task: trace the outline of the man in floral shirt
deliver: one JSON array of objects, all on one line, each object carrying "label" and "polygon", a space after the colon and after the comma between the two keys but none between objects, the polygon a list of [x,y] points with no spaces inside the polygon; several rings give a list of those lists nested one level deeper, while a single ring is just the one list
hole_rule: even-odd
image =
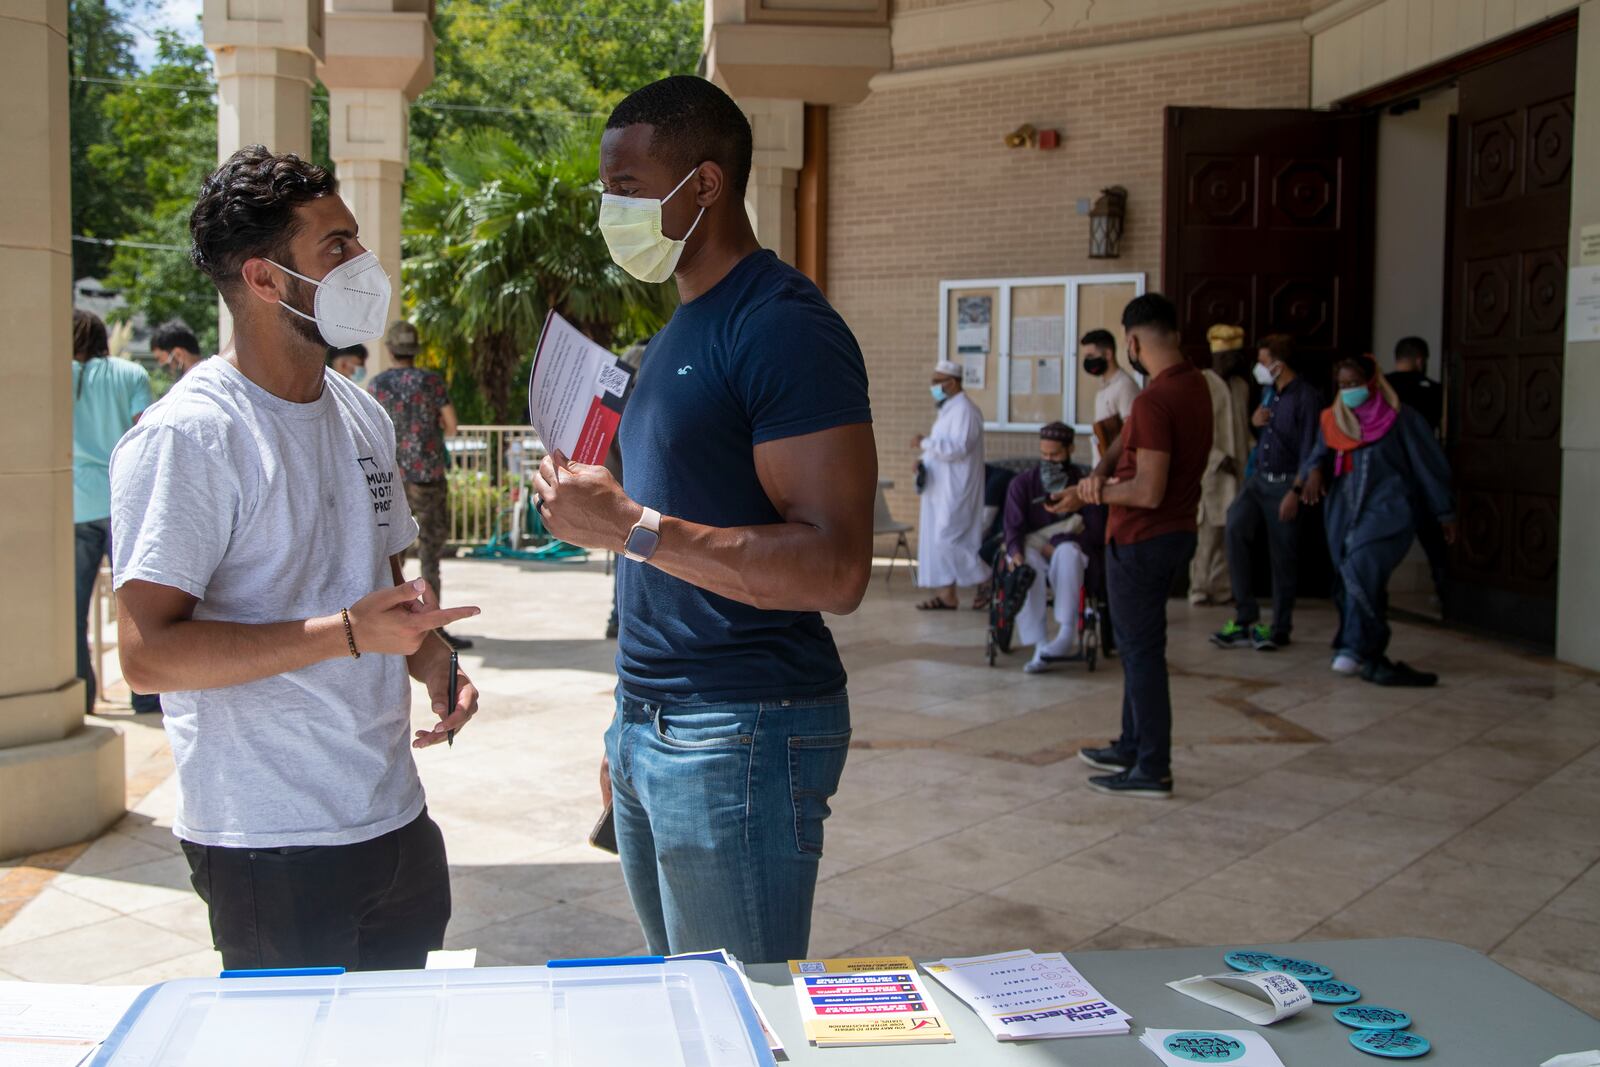
[{"label": "man in floral shirt", "polygon": [[[399,320],[390,325],[384,341],[397,365],[374,378],[368,390],[392,418],[396,437],[396,458],[412,513],[419,526],[417,549],[423,577],[438,594],[441,586],[439,559],[448,537],[448,497],[446,477],[447,459],[443,440],[456,432],[457,418],[442,378],[437,373],[414,366],[414,360],[421,347],[417,329],[409,321]],[[445,640],[458,649],[471,648],[472,641],[440,631]]]}]

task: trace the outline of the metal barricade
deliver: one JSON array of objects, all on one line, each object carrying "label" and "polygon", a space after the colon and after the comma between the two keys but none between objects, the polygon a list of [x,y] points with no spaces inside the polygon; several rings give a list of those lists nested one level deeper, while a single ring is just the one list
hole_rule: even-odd
[{"label": "metal barricade", "polygon": [[531,474],[545,453],[536,431],[528,426],[459,426],[456,434],[445,441],[450,461],[447,472],[449,508],[449,541],[452,546],[467,547],[486,544],[511,530],[514,490],[531,482]]}]

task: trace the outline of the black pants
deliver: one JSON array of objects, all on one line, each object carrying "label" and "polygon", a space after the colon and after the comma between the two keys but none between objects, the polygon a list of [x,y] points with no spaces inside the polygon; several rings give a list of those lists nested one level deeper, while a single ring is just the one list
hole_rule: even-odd
[{"label": "black pants", "polygon": [[1231,586],[1236,605],[1236,620],[1245,626],[1259,622],[1260,611],[1252,585],[1252,546],[1259,543],[1260,532],[1264,526],[1271,567],[1273,598],[1273,633],[1286,636],[1291,632],[1297,582],[1298,554],[1298,522],[1283,523],[1279,518],[1279,506],[1292,485],[1292,477],[1272,482],[1259,473],[1249,479],[1227,512],[1225,536]]},{"label": "black pants", "polygon": [[[110,518],[75,523],[75,571],[77,676],[85,682],[86,696],[86,714],[92,714],[98,693],[98,680],[94,671],[88,638],[88,622],[92,605],[95,581],[102,562],[111,553],[111,535]],[[159,712],[161,708],[159,696],[134,693],[131,698],[135,712]]]},{"label": "black pants", "polygon": [[349,970],[422,969],[428,952],[441,948],[451,909],[448,866],[441,832],[425,811],[408,825],[374,839],[350,845],[254,849],[204,846],[183,841],[193,886],[208,906],[214,944],[228,969],[245,969],[341,966]]},{"label": "black pants", "polygon": [[1122,732],[1114,747],[1143,776],[1160,779],[1170,776],[1171,724],[1171,698],[1166,654],[1167,638],[1166,602],[1176,576],[1186,570],[1196,548],[1196,533],[1175,531],[1131,544],[1107,543],[1106,556],[1110,606],[1124,673]]},{"label": "black pants", "polygon": [[1436,516],[1424,505],[1417,503],[1414,507],[1417,539],[1425,551],[1436,594],[1443,600],[1445,587],[1449,579],[1449,548],[1444,539],[1443,531]]}]

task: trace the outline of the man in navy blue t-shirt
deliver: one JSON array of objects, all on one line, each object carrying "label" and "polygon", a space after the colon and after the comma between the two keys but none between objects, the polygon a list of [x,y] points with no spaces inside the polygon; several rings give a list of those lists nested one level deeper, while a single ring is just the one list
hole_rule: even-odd
[{"label": "man in navy blue t-shirt", "polygon": [[620,426],[624,485],[600,467],[572,464],[557,453],[543,461],[535,482],[551,532],[575,544],[621,551],[617,715],[607,735],[601,786],[613,802],[619,851],[629,891],[653,953],[675,953],[725,947],[749,963],[805,957],[823,826],[846,759],[851,730],[843,666],[821,612],[851,613],[869,580],[877,465],[864,361],[851,332],[810,280],[759,247],[743,204],[752,155],[750,125],[729,96],[703,79],[675,76],[637,90],[613,111],[601,142],[601,228],[615,262],[645,282],[676,280],[682,304],[652,341]]}]

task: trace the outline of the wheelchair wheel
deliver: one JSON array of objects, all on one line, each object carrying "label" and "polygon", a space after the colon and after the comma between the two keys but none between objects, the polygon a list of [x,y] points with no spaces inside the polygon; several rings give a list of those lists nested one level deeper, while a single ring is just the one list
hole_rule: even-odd
[{"label": "wheelchair wheel", "polygon": [[1099,636],[1094,627],[1083,630],[1083,647],[1085,663],[1088,671],[1092,672],[1096,671],[1099,648]]},{"label": "wheelchair wheel", "polygon": [[987,643],[987,655],[988,663],[991,668],[996,665],[997,657],[996,639],[993,631],[991,628],[988,632]]}]

